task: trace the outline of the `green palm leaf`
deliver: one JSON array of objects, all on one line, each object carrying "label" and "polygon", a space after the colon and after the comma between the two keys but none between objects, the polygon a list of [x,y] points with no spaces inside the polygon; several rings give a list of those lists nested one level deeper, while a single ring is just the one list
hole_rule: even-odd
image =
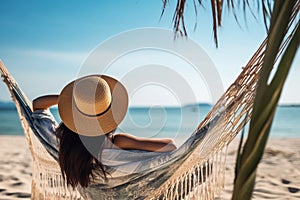
[{"label": "green palm leaf", "polygon": [[[255,185],[256,171],[258,165],[263,155],[264,151],[271,127],[273,119],[280,96],[291,65],[299,46],[300,34],[299,19],[295,26],[292,38],[284,50],[276,69],[275,74],[271,79],[271,72],[276,62],[277,57],[289,27],[294,7],[298,15],[300,7],[300,0],[286,0],[288,1],[278,0],[273,1],[267,0],[261,0],[257,2],[257,7],[262,9],[265,25],[268,32],[268,40],[266,48],[261,72],[259,77],[256,96],[254,101],[254,105],[250,123],[250,127],[248,137],[243,148],[238,155],[236,167],[236,174],[232,199],[250,199]],[[173,19],[175,32],[187,36],[187,33],[184,22],[184,15],[186,0],[177,0],[177,4]],[[216,46],[218,46],[217,29],[221,24],[224,0],[211,0],[211,4],[214,35]],[[227,6],[233,13],[237,21],[237,17],[235,13],[236,5],[235,1],[231,0],[226,1]],[[250,8],[251,13],[254,15],[248,0],[242,0],[242,7],[245,14],[246,8]],[[163,0],[163,14],[167,4],[168,0]],[[197,14],[196,1],[193,0],[196,16]],[[200,6],[203,0],[198,0]],[[268,28],[268,19],[270,19],[270,25]],[[241,2],[237,1],[238,5]]]},{"label": "green palm leaf", "polygon": [[299,21],[296,26],[294,35],[284,52],[278,65],[273,79],[269,80],[271,72],[281,45],[286,33],[293,7],[295,6],[297,1],[282,1],[278,0],[274,2],[274,7],[268,39],[263,65],[258,83],[257,94],[255,99],[248,137],[241,156],[238,172],[234,186],[233,199],[250,199],[255,184],[256,170],[258,164],[262,158],[272,123],[273,119],[283,86],[289,71],[291,65],[299,46],[300,33],[299,26]]}]

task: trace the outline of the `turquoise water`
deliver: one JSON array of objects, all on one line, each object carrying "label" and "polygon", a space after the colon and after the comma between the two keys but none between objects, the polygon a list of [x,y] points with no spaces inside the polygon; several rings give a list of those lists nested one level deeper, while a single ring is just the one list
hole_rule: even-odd
[{"label": "turquoise water", "polygon": [[[148,107],[138,108],[130,108],[128,113],[125,119],[120,126],[120,131],[125,132],[144,137],[170,137],[179,143],[190,135],[199,123],[211,109],[211,106],[206,104],[201,104],[198,106],[193,106],[181,108],[171,107],[167,108],[159,107],[146,108]],[[277,110],[271,131],[271,137],[299,137],[300,129],[300,106],[279,106]],[[0,135],[23,135],[23,131],[16,110],[13,105],[9,104],[5,105],[1,104],[0,107]],[[52,112],[59,122],[59,119],[57,109],[52,109]]]}]

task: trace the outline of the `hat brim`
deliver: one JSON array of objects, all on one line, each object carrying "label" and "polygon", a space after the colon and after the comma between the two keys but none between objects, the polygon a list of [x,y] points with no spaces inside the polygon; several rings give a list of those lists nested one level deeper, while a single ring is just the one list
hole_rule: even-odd
[{"label": "hat brim", "polygon": [[105,80],[108,84],[111,92],[112,100],[110,108],[100,115],[94,116],[86,115],[79,111],[75,104],[73,98],[74,86],[79,79],[73,81],[63,88],[59,96],[58,101],[58,109],[60,117],[62,121],[68,128],[77,133],[81,135],[88,136],[96,136],[103,135],[112,131],[115,130],[124,118],[126,114],[128,107],[128,95],[125,87],[120,82],[113,78],[108,76],[102,75],[89,75],[92,76],[96,76],[100,77]]}]

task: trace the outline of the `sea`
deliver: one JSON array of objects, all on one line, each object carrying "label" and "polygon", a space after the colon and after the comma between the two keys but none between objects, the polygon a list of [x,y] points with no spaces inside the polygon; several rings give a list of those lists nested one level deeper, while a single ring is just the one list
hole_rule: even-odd
[{"label": "sea", "polygon": [[[130,107],[126,116],[122,123],[120,125],[117,131],[122,132],[126,132],[141,137],[164,138],[173,138],[177,144],[181,144],[183,142],[191,135],[198,125],[205,117],[207,113],[211,110],[212,105],[203,103],[205,104],[198,104],[182,107],[164,107],[160,106],[144,107]],[[278,105],[271,130],[270,137],[300,137],[300,105]],[[24,135],[15,105],[11,102],[0,102],[0,135]],[[58,122],[60,122],[57,108],[52,108],[51,111]]]}]

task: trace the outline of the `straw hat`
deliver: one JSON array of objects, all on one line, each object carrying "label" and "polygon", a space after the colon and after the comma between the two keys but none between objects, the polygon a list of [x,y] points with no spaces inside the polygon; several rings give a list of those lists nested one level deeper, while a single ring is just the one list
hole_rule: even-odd
[{"label": "straw hat", "polygon": [[90,136],[96,136],[103,135],[112,131],[119,125],[124,118],[128,107],[128,95],[124,86],[117,80],[111,77],[103,75],[92,75],[83,77],[73,81],[64,87],[59,96],[58,101],[58,109],[61,120],[71,130],[81,135]]}]

